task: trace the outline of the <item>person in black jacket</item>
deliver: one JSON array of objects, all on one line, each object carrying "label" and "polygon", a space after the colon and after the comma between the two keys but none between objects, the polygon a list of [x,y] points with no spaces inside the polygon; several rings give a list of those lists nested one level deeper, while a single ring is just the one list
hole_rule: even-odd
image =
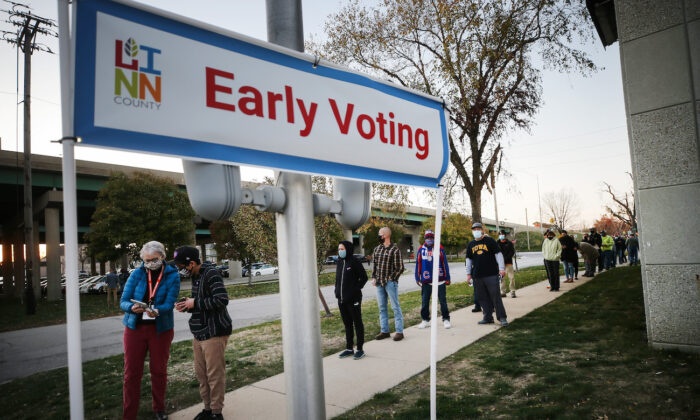
[{"label": "person in black jacket", "polygon": [[574,239],[570,236],[568,234],[566,230],[562,230],[559,240],[562,246],[561,260],[562,260],[566,277],[565,283],[571,283],[574,281],[575,273],[575,266],[578,265],[578,246]]},{"label": "person in black jacket", "polygon": [[603,253],[601,250],[602,242],[602,238],[600,234],[596,232],[596,228],[590,228],[589,243],[595,247],[599,251],[598,264],[598,271],[601,272],[603,271],[604,262],[604,258]]},{"label": "person in black jacket", "polygon": [[[498,244],[504,259],[506,274],[510,281],[509,289],[510,289],[512,298],[516,298],[516,291],[513,266],[513,259],[515,255],[515,251],[513,243],[507,238],[507,234],[505,230],[501,230],[499,234],[499,239]],[[502,298],[507,296],[506,289],[506,278],[505,276],[500,279],[500,289]]]},{"label": "person in black jacket", "polygon": [[192,314],[189,323],[190,330],[194,337],[193,346],[195,373],[200,383],[199,390],[205,408],[196,416],[194,420],[215,419],[223,419],[222,412],[224,406],[226,375],[225,351],[228,339],[232,332],[232,321],[227,310],[229,299],[220,270],[211,263],[200,261],[198,248],[190,246],[181,246],[175,250],[174,261],[182,278],[191,278],[192,284],[191,297],[177,303],[175,307],[180,312],[186,311]]},{"label": "person in black jacket", "polygon": [[[367,274],[361,263],[353,257],[354,245],[348,241],[341,241],[338,246],[338,260],[336,267],[335,295],[338,300],[338,305],[345,328],[346,336],[346,350],[340,353],[339,358],[345,358],[351,356],[356,360],[363,358],[365,354],[363,350],[364,338],[364,327],[361,312],[362,289],[368,280]],[[354,352],[353,339],[353,327],[357,337],[357,352]]]}]

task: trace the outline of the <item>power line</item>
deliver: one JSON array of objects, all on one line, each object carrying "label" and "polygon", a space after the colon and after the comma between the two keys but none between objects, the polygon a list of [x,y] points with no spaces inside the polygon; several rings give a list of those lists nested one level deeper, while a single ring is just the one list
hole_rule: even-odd
[{"label": "power line", "polygon": [[551,139],[543,140],[536,142],[518,145],[512,145],[513,148],[529,146],[540,144],[555,142],[568,139],[585,136],[589,135],[608,131],[612,131],[621,128],[626,127],[626,125],[617,126],[604,129],[596,130],[591,131],[572,135],[568,136]]}]

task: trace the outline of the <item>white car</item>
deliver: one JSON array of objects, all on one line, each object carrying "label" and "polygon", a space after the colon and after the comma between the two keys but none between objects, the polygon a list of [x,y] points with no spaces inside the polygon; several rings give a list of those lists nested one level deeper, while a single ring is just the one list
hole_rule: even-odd
[{"label": "white car", "polygon": [[274,266],[270,264],[263,264],[262,266],[258,267],[253,267],[253,274],[256,276],[278,274],[278,267]]}]

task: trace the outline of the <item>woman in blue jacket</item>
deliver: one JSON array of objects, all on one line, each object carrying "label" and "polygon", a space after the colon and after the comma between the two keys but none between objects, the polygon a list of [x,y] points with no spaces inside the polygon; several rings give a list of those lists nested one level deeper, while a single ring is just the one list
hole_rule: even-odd
[{"label": "woman in blue jacket", "polygon": [[[140,388],[146,354],[149,353],[149,365],[151,376],[152,406],[156,419],[167,419],[165,412],[165,396],[167,381],[167,365],[170,347],[174,334],[173,308],[180,290],[180,280],[177,268],[164,263],[166,255],[163,243],[152,241],[144,245],[140,253],[143,264],[132,272],[126,283],[121,297],[120,306],[125,313],[123,320],[125,326],[124,337],[124,352],[123,419],[136,419],[138,410],[140,395]],[[145,308],[131,301],[132,299],[147,304]]]}]

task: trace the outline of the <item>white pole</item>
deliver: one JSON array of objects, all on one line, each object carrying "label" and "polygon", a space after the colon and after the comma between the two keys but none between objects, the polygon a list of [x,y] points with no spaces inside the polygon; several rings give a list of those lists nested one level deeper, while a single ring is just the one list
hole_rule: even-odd
[{"label": "white pole", "polygon": [[78,280],[78,241],[76,180],[74,154],[74,148],[76,141],[73,137],[73,111],[72,104],[73,100],[72,59],[72,40],[70,35],[69,6],[68,0],[58,0],[59,45],[60,61],[63,160],[62,158],[63,182],[64,232],[65,240],[67,344],[69,385],[70,415],[72,420],[80,420],[84,419],[82,369],[82,358],[80,316],[80,302]]},{"label": "white pole", "polygon": [[438,326],[437,317],[438,297],[439,277],[440,255],[440,245],[442,217],[443,195],[443,190],[442,186],[438,186],[438,195],[435,222],[435,236],[432,259],[433,265],[432,281],[433,289],[432,287],[431,328],[430,365],[430,403],[431,420],[436,420],[436,414],[437,410],[436,403],[436,379],[437,373],[436,369],[437,359],[437,340]]},{"label": "white pole", "polygon": [[537,175],[536,179],[537,179],[538,199],[539,212],[540,224],[540,230],[543,235],[543,226],[542,213],[541,204],[540,193],[539,178]]},{"label": "white pole", "polygon": [[529,229],[528,218],[527,207],[525,210],[526,225],[527,227],[526,231],[527,237],[527,241],[528,251],[530,251],[530,242]]},{"label": "white pole", "polygon": [[498,214],[497,199],[495,183],[495,179],[492,179],[492,185],[494,200],[495,215],[496,223],[497,235],[500,231],[500,223]]},{"label": "white pole", "polygon": [[[314,231],[314,219],[311,176],[280,171],[277,177],[277,185],[285,189],[287,201],[284,212],[276,214],[280,295],[281,305],[284,366],[287,394],[287,418],[293,420],[321,420],[326,418],[320,323],[318,300],[318,280],[316,268],[316,247]],[[304,49],[301,0],[266,0],[266,8],[268,41],[280,45],[300,51]]]}]

